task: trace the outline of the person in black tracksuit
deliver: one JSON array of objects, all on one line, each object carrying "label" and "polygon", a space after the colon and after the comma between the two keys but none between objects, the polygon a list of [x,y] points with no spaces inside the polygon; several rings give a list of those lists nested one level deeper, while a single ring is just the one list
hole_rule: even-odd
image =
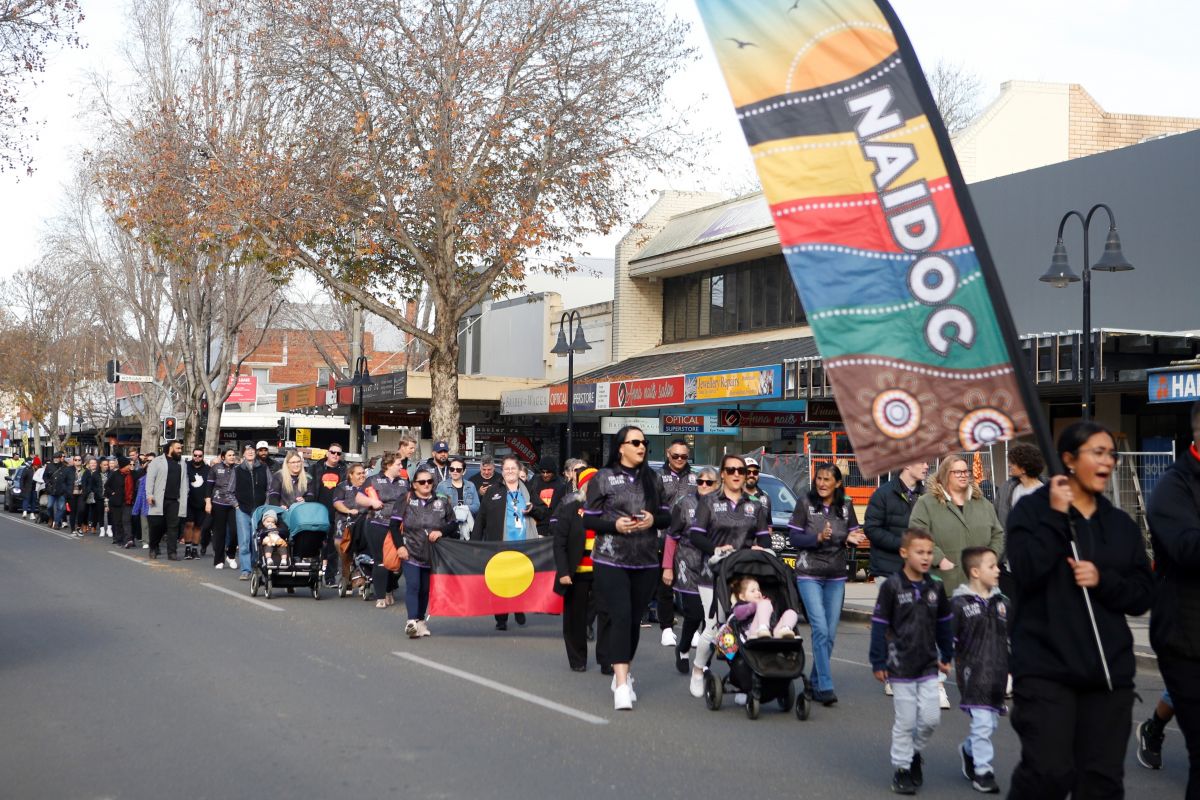
[{"label": "person in black tracksuit", "polygon": [[552,535],[549,520],[561,501],[570,491],[570,487],[562,476],[557,473],[557,463],[552,457],[544,457],[539,464],[539,473],[528,482],[527,486],[532,506],[532,515],[537,525],[538,536],[544,537]]},{"label": "person in black tracksuit", "polygon": [[[664,505],[669,509],[673,509],[677,499],[687,494],[694,493],[696,488],[696,474],[689,462],[690,450],[686,440],[676,439],[671,442],[667,449],[666,460],[660,474],[664,491]],[[678,640],[673,631],[674,619],[674,595],[671,582],[660,582],[655,597],[655,614],[662,633],[661,642],[663,646],[678,645]],[[660,539],[660,550],[665,549],[671,526],[659,531]],[[690,637],[688,643],[690,648]]]},{"label": "person in black tracksuit", "polygon": [[448,499],[434,494],[434,471],[423,466],[413,472],[412,489],[407,498],[394,504],[390,521],[390,534],[402,561],[402,569],[405,581],[405,596],[408,618],[405,631],[409,639],[430,636],[425,617],[428,606],[433,545],[442,537],[460,538],[457,520],[453,512],[454,504]]},{"label": "person in black tracksuit", "polygon": [[696,487],[694,491],[678,494],[671,508],[671,521],[664,546],[662,584],[672,588],[679,599],[683,614],[683,619],[675,647],[677,671],[687,674],[693,637],[697,634],[704,622],[704,610],[700,599],[699,584],[703,570],[703,555],[691,542],[690,533],[701,498],[716,491],[720,477],[715,467],[704,467],[695,474]]},{"label": "person in black tracksuit", "polygon": [[[1130,727],[1136,666],[1132,638],[1126,616],[1143,614],[1150,608],[1153,592],[1152,576],[1141,531],[1129,516],[1112,505],[1102,494],[1116,465],[1114,439],[1106,429],[1090,421],[1073,424],[1062,432],[1056,447],[1069,476],[1058,476],[1013,507],[1008,518],[1007,553],[1015,588],[1011,637],[1014,702],[1012,724],[1021,739],[1021,757],[1011,779],[1010,796],[1024,798],[1115,798],[1123,796],[1123,768]],[[1110,692],[1082,592],[1087,589],[1111,676]],[[1080,561],[1074,562],[1071,547],[1073,533],[1077,537]]]},{"label": "person in black tracksuit", "polygon": [[[569,666],[573,671],[584,672],[587,668],[587,632],[589,607],[592,603],[594,569],[591,556],[594,546],[595,532],[586,528],[583,513],[587,484],[598,472],[593,468],[579,469],[575,478],[579,489],[567,495],[557,508],[550,522],[554,538],[554,551],[556,570],[554,590],[564,598],[563,621],[563,635]],[[605,653],[606,641],[602,638],[596,644],[596,661],[602,665],[608,663]]]},{"label": "person in black tracksuit", "polygon": [[[1151,618],[1151,641],[1188,750],[1189,766],[1187,800],[1200,799],[1200,401],[1191,408],[1193,442],[1158,481],[1149,499],[1148,516],[1156,562],[1156,596]],[[1146,727],[1154,727],[1161,748],[1163,722],[1155,727],[1153,716],[1138,732],[1144,736]]]},{"label": "person in black tracksuit", "polygon": [[361,507],[370,509],[363,530],[364,535],[373,563],[371,579],[378,608],[385,608],[394,602],[393,592],[398,586],[398,575],[389,571],[383,564],[384,537],[387,535],[395,505],[402,502],[408,493],[410,486],[408,479],[402,475],[403,467],[397,453],[390,453],[383,456],[381,472],[366,479],[362,491],[356,495],[355,502]]}]

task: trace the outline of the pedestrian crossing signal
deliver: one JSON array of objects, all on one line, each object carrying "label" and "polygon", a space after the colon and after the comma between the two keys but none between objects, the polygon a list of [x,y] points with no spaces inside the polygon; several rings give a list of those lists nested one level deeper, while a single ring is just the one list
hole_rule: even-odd
[{"label": "pedestrian crossing signal", "polygon": [[177,440],[177,418],[173,417],[166,417],[163,421],[163,439],[168,442]]}]

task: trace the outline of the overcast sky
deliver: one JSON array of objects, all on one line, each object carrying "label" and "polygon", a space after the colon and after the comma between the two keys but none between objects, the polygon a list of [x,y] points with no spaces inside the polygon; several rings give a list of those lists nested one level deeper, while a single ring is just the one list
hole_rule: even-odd
[{"label": "overcast sky", "polygon": [[[957,0],[893,0],[922,62],[930,66],[939,59],[960,63],[981,76],[990,100],[1003,81],[1017,79],[1082,84],[1107,111],[1200,117],[1200,60],[1195,57],[1194,34],[1200,27],[1200,4],[1192,0],[1156,0],[1152,4],[1130,0],[1010,0],[1004,3],[980,3]],[[28,97],[33,118],[43,121],[34,150],[36,173],[31,177],[0,173],[0,237],[5,244],[0,277],[37,261],[40,233],[59,205],[77,152],[88,146],[89,136],[80,116],[89,98],[88,72],[121,69],[123,36],[127,28],[119,0],[82,0],[87,17],[80,30],[88,48],[53,55],[43,85]],[[706,170],[682,178],[657,180],[653,188],[725,188],[749,172],[749,161],[724,85],[691,0],[666,0],[667,8],[693,24],[692,37],[701,55],[676,82],[675,94],[683,105],[700,103],[701,111],[692,117],[696,128],[712,131],[717,139]],[[569,306],[595,301],[604,280],[582,279],[564,292],[560,281],[530,280],[531,288],[561,290]],[[610,259],[617,236],[589,243],[590,256]]]}]

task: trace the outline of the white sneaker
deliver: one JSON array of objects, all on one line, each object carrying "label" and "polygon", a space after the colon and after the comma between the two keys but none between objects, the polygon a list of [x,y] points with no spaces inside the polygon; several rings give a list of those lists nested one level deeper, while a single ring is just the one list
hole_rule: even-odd
[{"label": "white sneaker", "polygon": [[[405,632],[406,636],[411,639],[419,638],[420,633],[415,620],[410,620],[406,623]],[[378,603],[384,601],[377,601],[377,608],[380,607]]]},{"label": "white sneaker", "polygon": [[1005,698],[1010,700],[1013,696],[1013,679],[1011,673],[1007,677],[1005,693]]},{"label": "white sneaker", "polygon": [[214,565],[214,568],[218,570],[222,570],[226,567],[223,561],[222,563],[218,563]]},{"label": "white sneaker", "polygon": [[738,692],[740,693],[735,693],[734,698],[735,705],[740,706],[745,706],[747,702],[747,694]]},{"label": "white sneaker", "polygon": [[142,549],[147,550],[149,549],[149,547],[148,543],[145,543],[142,545]]},{"label": "white sneaker", "polygon": [[755,633],[755,638],[771,638],[771,632],[768,626],[760,626],[758,630]]},{"label": "white sneaker", "polygon": [[678,644],[678,640],[673,628],[666,628],[668,629],[663,629],[661,637],[661,645],[665,647],[674,647]]},{"label": "white sneaker", "polygon": [[237,569],[237,564],[236,560],[231,558],[227,558],[225,562],[226,567],[230,569]]},{"label": "white sneaker", "polygon": [[939,684],[939,704],[941,709],[946,710],[951,708],[950,701],[944,684]]},{"label": "white sneaker", "polygon": [[699,642],[699,632],[697,631],[693,636],[691,640],[691,648],[694,649],[698,648]]},{"label": "white sneaker", "polygon": [[705,692],[704,687],[704,677],[703,673],[697,673],[693,669],[689,683],[689,691],[692,696],[696,698],[700,698],[704,696]]},{"label": "white sneaker", "polygon": [[419,637],[427,637],[431,635],[430,631],[425,620],[417,620],[416,626]]},{"label": "white sneaker", "polygon": [[[625,685],[629,690],[630,698],[632,702],[637,702],[637,697],[636,692],[634,688],[635,680],[630,674]],[[618,688],[616,681],[615,674],[610,685],[612,691],[616,692]]]},{"label": "white sneaker", "polygon": [[889,697],[894,696],[893,690],[891,685],[890,680],[884,680],[884,694]]},{"label": "white sneaker", "polygon": [[614,710],[633,710],[634,696],[628,683],[615,688],[613,693],[614,697]]},{"label": "white sneaker", "polygon": [[107,526],[106,529],[106,535],[109,539],[113,537],[113,531],[112,526]]}]

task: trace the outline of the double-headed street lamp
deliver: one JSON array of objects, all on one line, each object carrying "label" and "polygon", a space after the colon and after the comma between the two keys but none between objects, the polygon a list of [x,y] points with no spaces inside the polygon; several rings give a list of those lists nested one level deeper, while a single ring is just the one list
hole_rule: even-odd
[{"label": "double-headed street lamp", "polygon": [[[1082,327],[1084,340],[1081,347],[1082,398],[1082,418],[1085,422],[1091,418],[1091,352],[1093,343],[1091,331],[1091,271],[1113,272],[1130,271],[1134,268],[1123,255],[1113,212],[1106,204],[1097,203],[1085,215],[1075,210],[1068,211],[1062,218],[1059,225],[1057,239],[1049,269],[1038,280],[1052,284],[1055,288],[1064,288],[1070,283],[1078,282],[1081,278],[1071,270],[1063,238],[1063,230],[1068,219],[1073,216],[1079,219],[1083,227],[1083,318]],[[1108,214],[1109,228],[1103,254],[1097,262],[1089,267],[1089,227],[1095,212],[1102,209]]]},{"label": "double-headed street lamp", "polygon": [[359,449],[363,457],[364,466],[366,461],[365,427],[364,422],[365,411],[363,397],[363,387],[374,384],[368,368],[368,360],[366,356],[359,356],[356,361],[353,375],[349,385],[357,388],[357,403],[358,407],[357,434]]},{"label": "double-headed street lamp", "polygon": [[[591,349],[585,338],[582,327],[582,318],[578,310],[564,311],[560,319],[560,328],[556,345],[551,352],[558,356],[566,355],[568,359],[566,451],[565,461],[573,457],[573,402],[574,374],[573,357],[575,352],[584,352]],[[568,338],[572,343],[568,345]]]}]

